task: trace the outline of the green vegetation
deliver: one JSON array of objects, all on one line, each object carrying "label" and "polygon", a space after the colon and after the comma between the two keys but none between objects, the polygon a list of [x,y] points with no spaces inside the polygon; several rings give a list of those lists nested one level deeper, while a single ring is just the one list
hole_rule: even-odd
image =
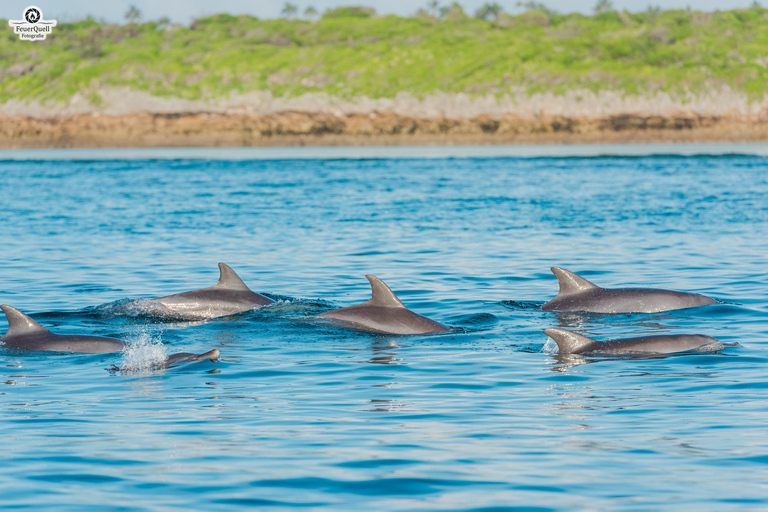
[{"label": "green vegetation", "polygon": [[[641,13],[616,12],[605,1],[597,3],[595,16],[554,13],[541,4],[529,1],[529,10],[519,15],[504,14],[493,2],[472,18],[457,3],[441,7],[437,2],[410,18],[376,15],[369,8],[347,7],[327,12],[314,21],[298,18],[298,8],[286,3],[285,19],[262,20],[249,16],[217,15],[199,19],[187,27],[170,25],[167,20],[142,22],[138,10],[128,11],[126,25],[100,23],[92,19],[59,24],[45,42],[20,41],[3,19],[0,23],[8,30],[0,38],[0,102],[12,99],[66,99],[77,93],[98,102],[97,90],[105,87],[126,86],[161,96],[176,96],[190,99],[213,98],[259,90],[285,97],[318,92],[340,97],[392,97],[404,91],[420,97],[436,91],[502,95],[513,90],[562,93],[569,89],[610,90],[637,95],[661,91],[695,93],[726,85],[759,98],[768,92],[768,10],[756,5],[751,8],[709,13],[686,10],[651,10]],[[320,13],[310,9],[305,15],[312,19]]]}]

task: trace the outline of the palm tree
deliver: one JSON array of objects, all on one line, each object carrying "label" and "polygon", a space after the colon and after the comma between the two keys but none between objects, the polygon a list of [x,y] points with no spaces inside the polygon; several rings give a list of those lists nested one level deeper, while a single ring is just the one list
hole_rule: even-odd
[{"label": "palm tree", "polygon": [[594,8],[594,13],[598,14],[615,10],[612,3],[611,0],[598,0]]},{"label": "palm tree", "polygon": [[304,13],[304,17],[310,20],[311,21],[318,15],[318,11],[312,6],[308,6],[305,10]]},{"label": "palm tree", "polygon": [[141,13],[139,9],[135,5],[131,5],[129,9],[124,16],[126,20],[128,20],[131,25],[135,24],[135,22],[141,18]]},{"label": "palm tree", "polygon": [[457,17],[462,17],[465,15],[463,6],[457,2],[453,2],[450,6],[442,6],[440,9],[440,18]]},{"label": "palm tree", "polygon": [[298,8],[296,5],[289,2],[286,2],[281,12],[282,17],[290,18],[294,17],[298,13]]},{"label": "palm tree", "polygon": [[476,11],[475,16],[476,18],[486,20],[496,19],[502,11],[502,7],[498,4],[494,2],[495,3],[487,3],[482,6]]}]

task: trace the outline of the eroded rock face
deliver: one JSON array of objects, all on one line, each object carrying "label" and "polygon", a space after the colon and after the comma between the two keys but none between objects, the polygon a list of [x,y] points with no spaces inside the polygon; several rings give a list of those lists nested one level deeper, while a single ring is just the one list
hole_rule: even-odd
[{"label": "eroded rock face", "polygon": [[43,147],[231,146],[378,144],[440,144],[485,143],[489,144],[591,142],[768,141],[768,122],[756,116],[738,114],[719,116],[675,112],[668,115],[648,114],[629,114],[588,117],[547,116],[523,117],[512,114],[493,116],[485,114],[469,118],[418,117],[386,112],[334,114],[323,112],[284,111],[265,115],[215,112],[106,115],[96,113],[44,118],[20,116],[0,116],[0,148]]}]

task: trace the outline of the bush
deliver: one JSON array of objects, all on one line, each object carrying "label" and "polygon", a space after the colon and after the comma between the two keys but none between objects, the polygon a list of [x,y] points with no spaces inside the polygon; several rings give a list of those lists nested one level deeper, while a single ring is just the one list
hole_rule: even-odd
[{"label": "bush", "polygon": [[334,9],[330,9],[325,12],[322,17],[323,19],[332,18],[369,18],[375,15],[376,13],[375,9],[363,6],[348,6],[346,7],[339,7]]}]

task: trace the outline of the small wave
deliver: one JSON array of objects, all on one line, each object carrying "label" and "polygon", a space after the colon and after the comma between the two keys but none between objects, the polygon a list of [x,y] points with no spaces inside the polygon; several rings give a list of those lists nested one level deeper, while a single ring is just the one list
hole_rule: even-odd
[{"label": "small wave", "polygon": [[329,302],[321,300],[299,299],[282,299],[273,303],[252,311],[255,317],[268,318],[281,317],[295,320],[309,317],[313,317],[321,313],[334,309],[334,306]]},{"label": "small wave", "polygon": [[[206,310],[187,313],[172,310],[162,304],[146,298],[138,299],[124,299],[94,307],[93,311],[103,316],[112,317],[122,317],[137,318],[159,322],[198,322],[226,316],[233,316],[213,307]],[[259,308],[255,308],[249,311],[254,311]]]},{"label": "small wave", "polygon": [[111,317],[119,316],[140,317],[166,317],[171,313],[161,304],[153,302],[148,299],[132,299],[127,298],[99,305],[89,309],[93,312],[102,316]]},{"label": "small wave", "polygon": [[478,313],[457,318],[453,323],[458,325],[477,328],[480,327],[488,327],[498,323],[498,319],[495,315],[488,313]]},{"label": "small wave", "polygon": [[123,314],[138,317],[150,317],[162,319],[179,319],[179,314],[172,311],[167,308],[162,304],[145,298],[134,300],[126,304],[123,309]]},{"label": "small wave", "polygon": [[521,301],[505,300],[500,302],[501,305],[507,308],[514,310],[536,310],[541,309],[541,306],[546,302],[536,301]]},{"label": "small wave", "polygon": [[727,345],[721,342],[713,342],[702,346],[692,351],[693,352],[718,352],[724,349]]},{"label": "small wave", "polygon": [[106,317],[118,316],[122,311],[126,309],[126,306],[134,301],[134,299],[126,298],[86,308],[82,311]]}]

